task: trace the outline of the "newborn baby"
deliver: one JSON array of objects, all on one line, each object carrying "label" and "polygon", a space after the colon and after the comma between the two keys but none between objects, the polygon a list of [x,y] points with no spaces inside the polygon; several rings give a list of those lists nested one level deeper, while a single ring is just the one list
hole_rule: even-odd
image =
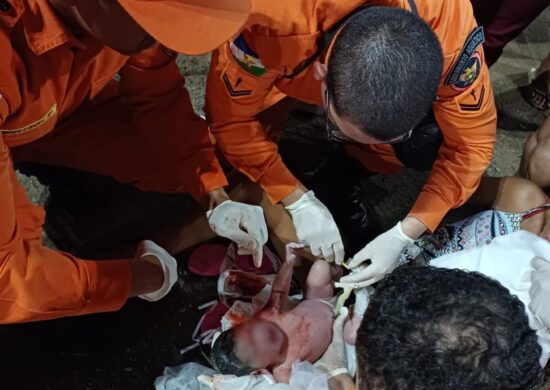
[{"label": "newborn baby", "polygon": [[[294,266],[298,260],[297,252],[303,247],[297,244],[288,244],[286,259],[273,283],[271,295],[267,305],[252,319],[246,321],[222,333],[213,345],[211,356],[213,364],[220,373],[241,376],[267,369],[271,371],[276,381],[288,383],[290,377],[292,364],[298,360],[312,363],[319,359],[331,343],[335,300],[332,280],[340,276],[340,272],[329,263],[322,261],[317,261],[313,264],[308,276],[303,300],[296,307],[285,311]],[[362,319],[355,315],[346,325],[345,334],[351,336],[346,339],[350,344]]]}]

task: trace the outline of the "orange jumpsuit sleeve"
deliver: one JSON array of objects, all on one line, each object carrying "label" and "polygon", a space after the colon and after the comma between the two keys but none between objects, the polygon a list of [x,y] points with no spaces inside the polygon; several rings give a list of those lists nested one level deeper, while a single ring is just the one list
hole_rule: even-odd
[{"label": "orange jumpsuit sleeve", "polygon": [[116,260],[97,262],[78,259],[70,255],[43,247],[41,240],[42,230],[45,215],[43,209],[30,203],[24,190],[16,178],[8,147],[5,143],[1,131],[5,122],[14,110],[13,103],[20,100],[13,64],[11,44],[5,34],[0,31],[0,124],[0,324],[41,320],[106,311],[119,310],[127,300],[130,290],[132,278],[129,260]]},{"label": "orange jumpsuit sleeve", "polygon": [[76,258],[68,254],[43,247],[41,239],[41,227],[44,221],[44,212],[42,208],[30,204],[23,189],[16,178],[7,147],[0,136],[0,304],[0,323],[26,322],[93,313],[118,310],[125,304],[130,291],[132,278],[130,264],[128,260],[89,261]]},{"label": "orange jumpsuit sleeve", "polygon": [[[443,37],[442,44],[445,55],[444,73],[438,93],[439,98],[433,105],[435,117],[444,137],[444,142],[440,150],[439,158],[435,163],[428,180],[409,215],[415,217],[424,223],[430,231],[434,231],[449,210],[460,206],[467,201],[479,185],[482,175],[490,163],[493,153],[496,134],[496,108],[488,69],[485,63],[481,44],[475,49],[478,62],[472,59],[471,64],[480,67],[472,70],[477,77],[473,83],[463,90],[446,83],[460,58],[464,45],[468,43],[469,35],[475,31],[476,27],[471,11],[471,7],[468,3],[467,8],[461,7],[461,13],[451,13],[447,15],[450,21],[446,33]],[[451,55],[445,39],[456,42],[462,42],[455,53],[451,45]],[[460,7],[459,2],[450,6]]]},{"label": "orange jumpsuit sleeve", "polygon": [[[194,113],[190,98],[185,86],[185,81],[176,63],[176,54],[158,45],[129,59],[128,63],[121,69],[120,94],[125,105],[131,110],[136,129],[142,134],[144,141],[150,148],[150,154],[142,158],[147,159],[162,156],[167,165],[165,169],[179,176],[178,185],[159,183],[157,187],[167,192],[189,192],[199,201],[207,192],[226,186],[227,181],[215,154],[214,148],[206,121],[199,117]],[[177,148],[177,152],[169,152]],[[158,180],[162,180],[161,174]]]},{"label": "orange jumpsuit sleeve", "polygon": [[243,68],[237,61],[230,48],[229,42],[213,53],[212,61],[207,83],[206,100],[206,114],[218,146],[225,157],[233,167],[261,186],[273,203],[279,202],[298,187],[299,183],[286,166],[278,152],[277,144],[269,138],[267,132],[257,118],[257,114],[276,102],[281,96],[274,84],[279,75],[277,71],[266,69],[265,73],[259,76],[251,73]]}]

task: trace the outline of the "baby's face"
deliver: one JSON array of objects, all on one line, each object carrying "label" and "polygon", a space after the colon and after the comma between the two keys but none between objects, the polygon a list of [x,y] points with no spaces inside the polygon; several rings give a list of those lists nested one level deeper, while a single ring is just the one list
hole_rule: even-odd
[{"label": "baby's face", "polygon": [[269,367],[276,362],[281,355],[287,343],[287,338],[284,332],[275,323],[265,320],[257,318],[248,321],[240,325],[235,331],[235,352],[239,359],[254,369],[261,369]]}]

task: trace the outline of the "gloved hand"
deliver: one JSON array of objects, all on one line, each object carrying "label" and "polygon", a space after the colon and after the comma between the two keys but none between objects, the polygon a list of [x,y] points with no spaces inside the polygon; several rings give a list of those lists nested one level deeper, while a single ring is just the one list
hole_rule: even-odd
[{"label": "gloved hand", "polygon": [[214,232],[237,243],[239,249],[239,253],[247,253],[252,254],[254,263],[256,267],[260,267],[263,259],[263,247],[268,238],[268,233],[263,211],[261,207],[227,200],[220,204],[212,210],[209,210],[206,215],[210,226]]},{"label": "gloved hand", "polygon": [[530,299],[529,309],[541,320],[546,327],[550,327],[550,262],[542,258],[536,257],[531,260],[531,266],[533,270],[531,274],[531,287],[529,291]]},{"label": "gloved hand", "polygon": [[359,266],[367,260],[371,259],[371,265],[365,267],[361,271],[341,278],[339,283],[346,284],[350,284],[355,288],[360,288],[368,286],[380,280],[387,274],[391,272],[397,267],[400,255],[406,247],[415,242],[403,232],[400,221],[395,227],[380,235],[368,244],[359,252],[354,256],[347,266],[349,268],[355,268]]},{"label": "gloved hand", "polygon": [[348,309],[344,307],[340,311],[339,315],[335,320],[333,326],[333,337],[330,345],[323,355],[323,356],[313,365],[327,374],[329,378],[346,373],[347,373],[347,363],[344,336],[344,325],[345,321],[348,317]]},{"label": "gloved hand", "polygon": [[165,297],[169,292],[178,279],[177,264],[176,260],[165,250],[152,241],[147,240],[140,243],[136,252],[135,258],[141,258],[147,256],[152,256],[158,259],[162,268],[164,276],[164,281],[162,286],[159,290],[146,294],[138,295],[139,298],[152,302],[155,302]]},{"label": "gloved hand", "polygon": [[331,262],[335,261],[338,265],[344,261],[344,246],[337,226],[328,208],[315,197],[313,191],[308,191],[297,201],[285,207],[291,216],[296,230],[297,237],[300,242],[309,246],[314,256],[322,256],[326,261]]},{"label": "gloved hand", "polygon": [[374,288],[370,287],[364,287],[366,288],[355,289],[354,294],[355,292],[355,302],[353,311],[355,316],[363,317],[367,309],[370,302],[370,298],[374,293]]}]

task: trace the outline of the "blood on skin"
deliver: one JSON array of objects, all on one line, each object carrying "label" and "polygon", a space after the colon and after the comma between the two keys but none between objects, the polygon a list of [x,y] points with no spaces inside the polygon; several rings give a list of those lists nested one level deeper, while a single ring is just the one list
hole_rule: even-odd
[{"label": "blood on skin", "polygon": [[237,293],[242,297],[252,297],[260,293],[263,289],[269,282],[264,276],[259,275],[237,271],[230,271],[227,277],[226,282],[226,290]]}]

